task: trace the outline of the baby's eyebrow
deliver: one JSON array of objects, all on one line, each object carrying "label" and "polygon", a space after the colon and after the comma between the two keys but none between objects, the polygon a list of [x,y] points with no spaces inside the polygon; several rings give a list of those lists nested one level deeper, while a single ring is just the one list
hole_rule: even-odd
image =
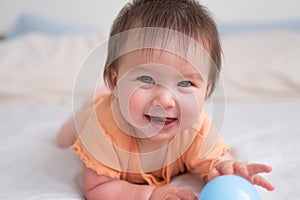
[{"label": "baby's eyebrow", "polygon": [[182,76],[186,78],[191,79],[203,80],[202,75],[199,73],[185,73],[187,74],[182,74]]},{"label": "baby's eyebrow", "polygon": [[161,67],[159,66],[155,66],[158,64],[154,63],[150,63],[152,64],[145,64],[136,66],[136,69],[135,67],[134,71],[141,72],[157,72],[157,69],[153,68],[154,67]]}]

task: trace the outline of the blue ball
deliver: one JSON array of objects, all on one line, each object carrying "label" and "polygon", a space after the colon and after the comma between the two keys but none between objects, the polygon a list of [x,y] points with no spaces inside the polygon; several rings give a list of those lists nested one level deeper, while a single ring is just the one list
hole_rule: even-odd
[{"label": "blue ball", "polygon": [[224,175],[214,179],[207,183],[200,193],[199,200],[260,200],[259,194],[258,193],[253,185],[247,180],[241,177],[234,175]]}]

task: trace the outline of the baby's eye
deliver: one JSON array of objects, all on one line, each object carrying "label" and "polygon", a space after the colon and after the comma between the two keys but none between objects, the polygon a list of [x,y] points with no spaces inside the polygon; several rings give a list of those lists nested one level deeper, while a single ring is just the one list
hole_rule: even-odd
[{"label": "baby's eye", "polygon": [[136,79],[144,83],[149,84],[155,84],[155,82],[153,78],[149,76],[141,76]]},{"label": "baby's eye", "polygon": [[189,81],[182,81],[178,83],[177,86],[182,87],[190,87],[194,85]]}]

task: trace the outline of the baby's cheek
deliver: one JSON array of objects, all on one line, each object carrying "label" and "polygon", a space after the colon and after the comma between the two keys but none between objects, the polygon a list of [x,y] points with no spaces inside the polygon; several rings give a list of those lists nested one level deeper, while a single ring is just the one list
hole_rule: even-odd
[{"label": "baby's cheek", "polygon": [[127,117],[130,117],[132,121],[138,125],[143,126],[147,125],[147,124],[143,119],[145,107],[145,100],[142,94],[141,94],[137,91],[135,92],[133,92],[128,98],[128,103],[127,105],[129,109],[129,116]]},{"label": "baby's cheek", "polygon": [[198,101],[195,100],[197,99],[187,99],[189,100],[185,100],[181,101],[181,108],[180,106],[181,112],[181,128],[184,130],[188,128],[191,128],[197,121],[200,115],[202,109],[203,103]]}]

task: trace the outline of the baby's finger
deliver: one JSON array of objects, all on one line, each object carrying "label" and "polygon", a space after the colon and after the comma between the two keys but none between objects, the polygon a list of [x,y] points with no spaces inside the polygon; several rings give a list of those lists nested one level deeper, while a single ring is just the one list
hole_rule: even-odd
[{"label": "baby's finger", "polygon": [[248,166],[244,163],[240,162],[236,162],[233,164],[234,170],[236,175],[239,175],[245,178],[248,177],[249,173],[247,167]]},{"label": "baby's finger", "polygon": [[262,187],[268,190],[268,191],[272,191],[276,188],[272,185],[266,180],[261,176],[257,175],[253,176],[252,176],[250,181],[254,184]]},{"label": "baby's finger", "polygon": [[207,177],[208,181],[209,181],[221,175],[216,168],[214,168],[208,173]]},{"label": "baby's finger", "polygon": [[247,168],[249,172],[249,173],[255,175],[253,174],[264,173],[268,173],[272,171],[272,167],[267,165],[261,164],[249,164],[248,166],[247,164]]},{"label": "baby's finger", "polygon": [[216,168],[220,174],[225,175],[230,174],[234,174],[234,170],[233,165],[234,161],[225,161],[216,166]]}]

